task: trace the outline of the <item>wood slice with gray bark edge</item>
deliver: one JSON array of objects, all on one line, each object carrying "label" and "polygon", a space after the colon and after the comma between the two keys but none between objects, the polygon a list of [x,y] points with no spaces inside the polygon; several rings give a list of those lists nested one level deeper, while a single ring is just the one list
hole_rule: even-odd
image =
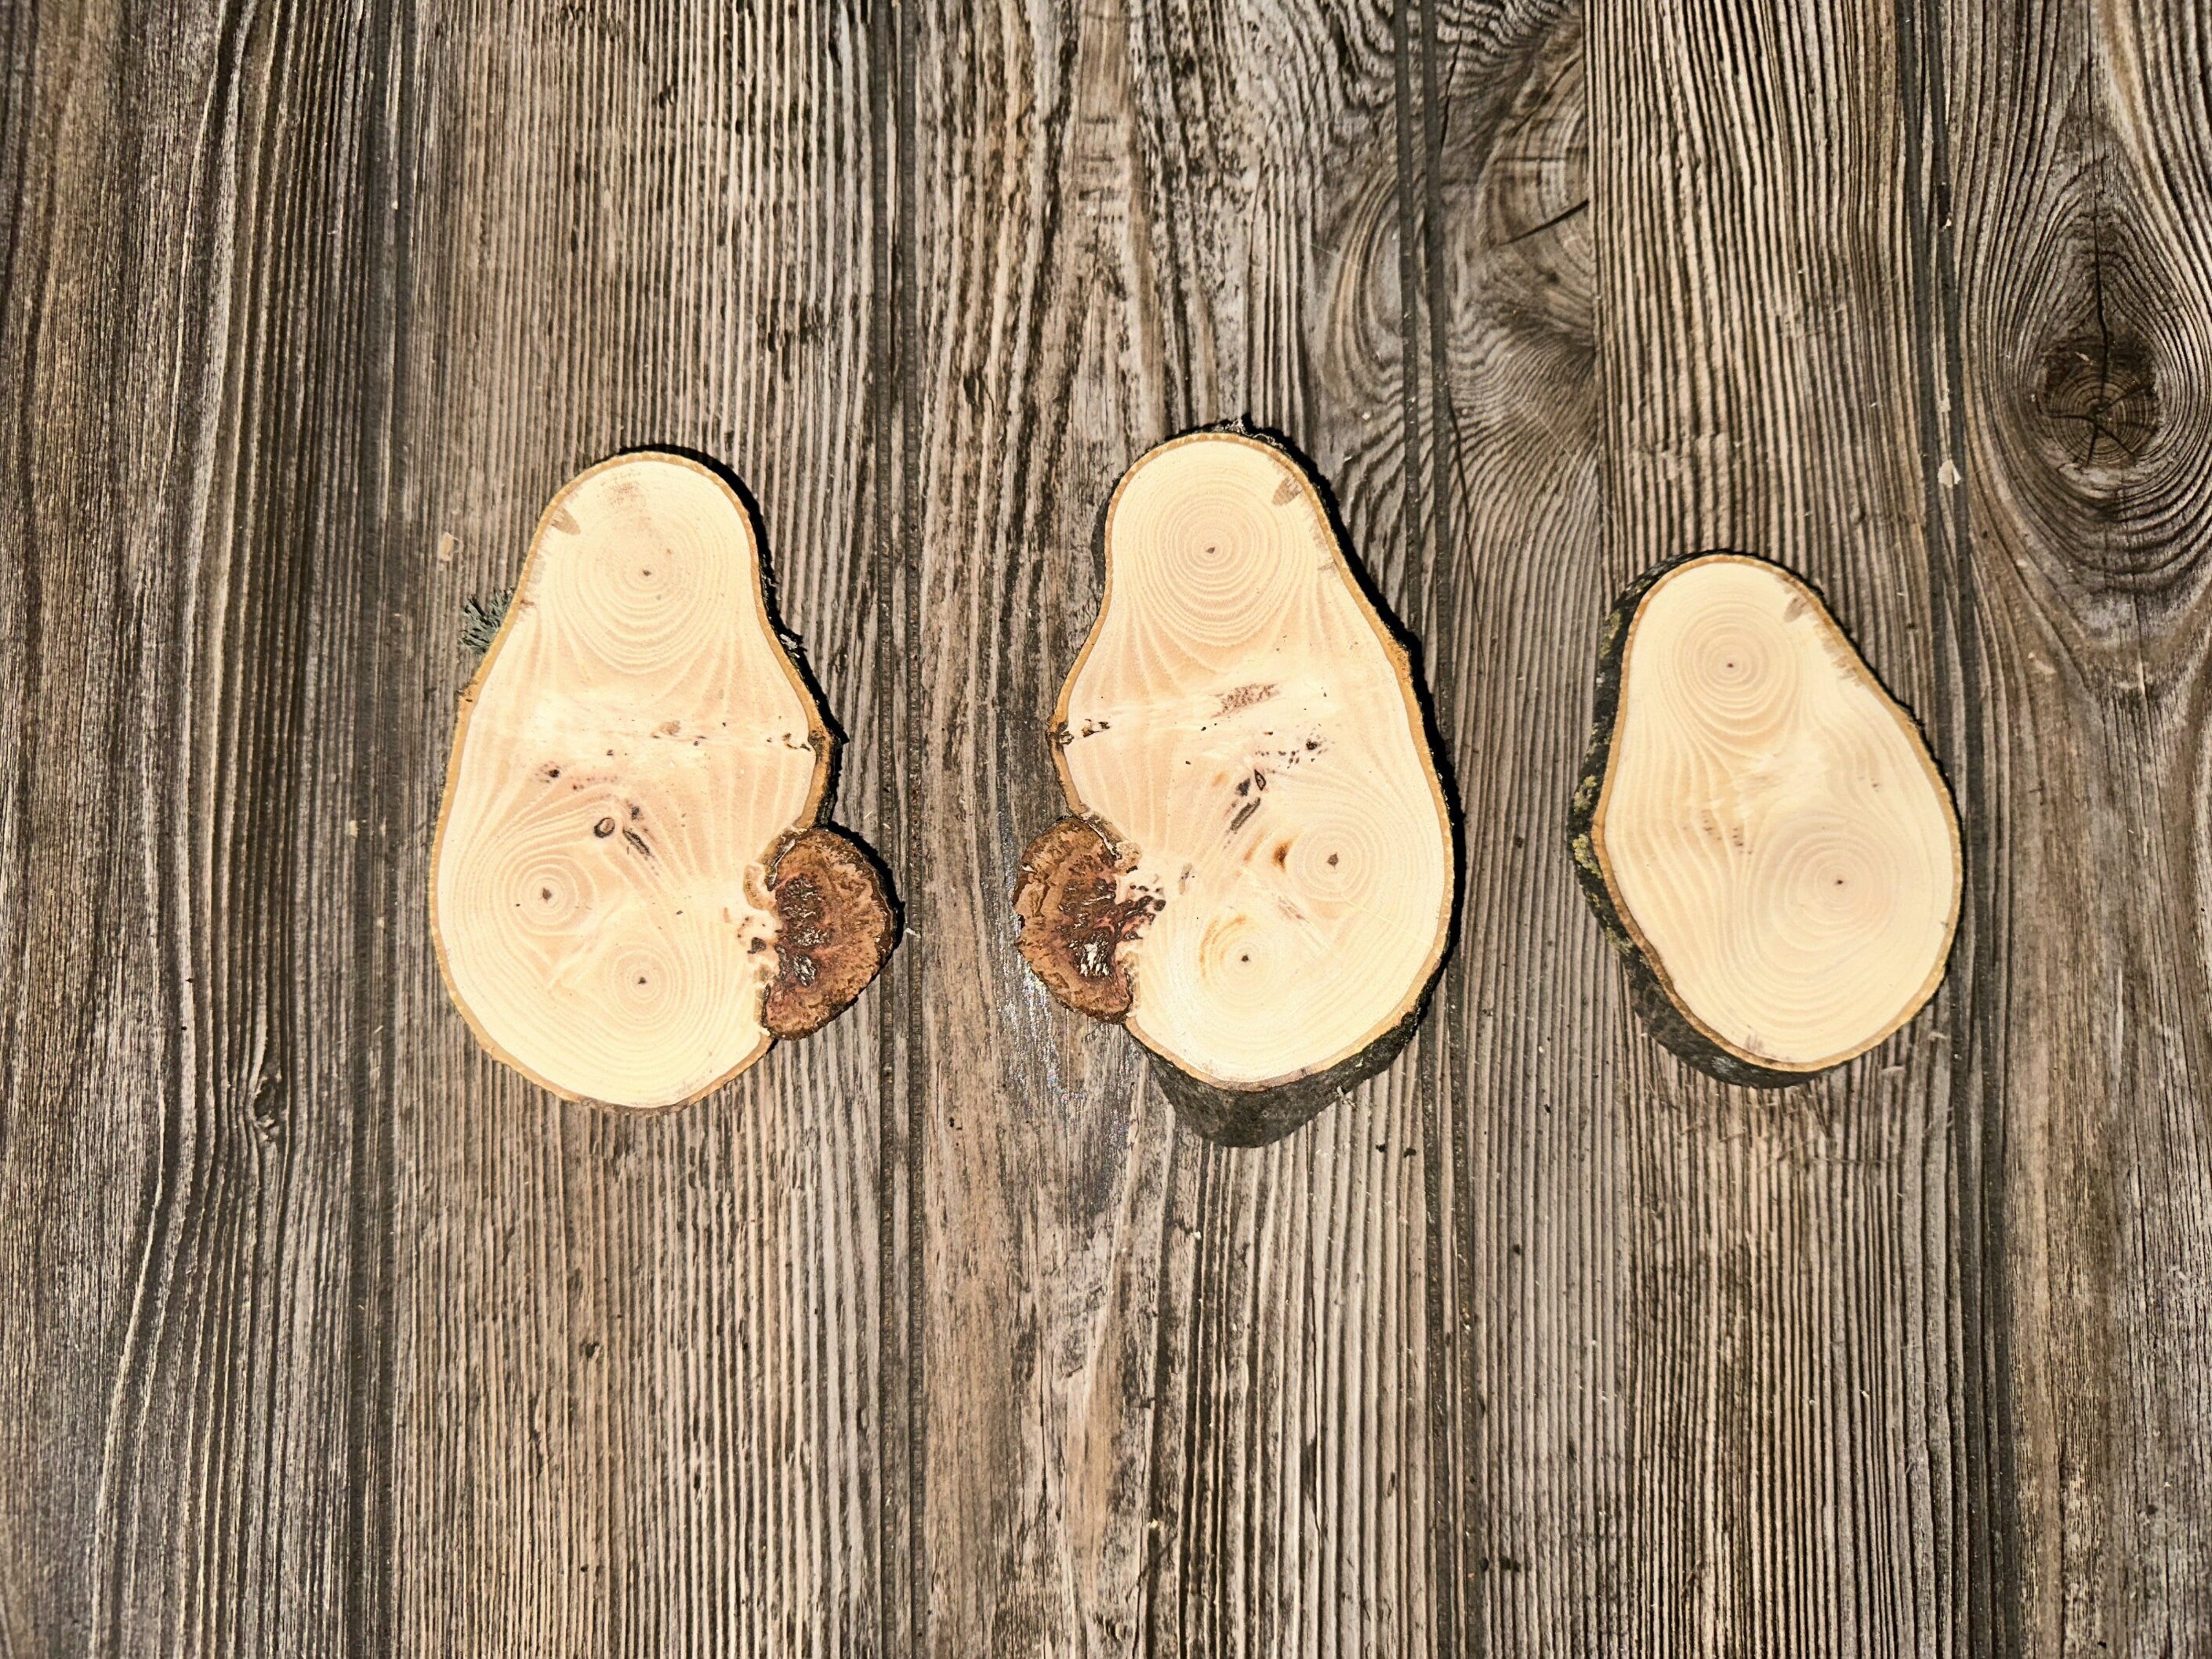
[{"label": "wood slice with gray bark edge", "polygon": [[[1349,1075],[1413,1020],[1445,952],[1451,920],[1455,862],[1449,817],[1406,652],[1362,591],[1316,480],[1285,447],[1249,431],[1208,430],[1174,439],[1142,456],[1119,483],[1103,523],[1106,583],[1098,617],[1062,691],[1053,732],[1055,760],[1072,813],[1030,844],[1016,896],[1022,953],[1058,999],[1093,1017],[1121,1019],[1141,1042],[1204,1089],[1243,1097]],[[1235,1139],[1280,1129],[1263,1109],[1211,1127]]]},{"label": "wood slice with gray bark edge", "polygon": [[1694,1064],[1728,1080],[1776,1087],[1839,1065],[1874,1047],[1913,1017],[1942,981],[1958,918],[1963,866],[1952,797],[1911,715],[1890,696],[1812,588],[1777,564],[1723,550],[1668,561],[1632,584],[1605,622],[1592,743],[1570,815],[1570,844],[1589,902],[1629,963],[1637,1006],[1656,1036]]},{"label": "wood slice with gray bark edge", "polygon": [[559,491],[539,524],[503,624],[462,701],[432,865],[432,921],[441,966],[454,1001],[489,1052],[563,1097],[645,1111],[696,1101],[757,1060],[775,1039],[816,1030],[858,995],[890,954],[894,913],[872,859],[846,836],[815,825],[832,770],[833,740],[810,689],[775,635],[752,514],[729,483],[685,456],[635,453],[591,467]]}]

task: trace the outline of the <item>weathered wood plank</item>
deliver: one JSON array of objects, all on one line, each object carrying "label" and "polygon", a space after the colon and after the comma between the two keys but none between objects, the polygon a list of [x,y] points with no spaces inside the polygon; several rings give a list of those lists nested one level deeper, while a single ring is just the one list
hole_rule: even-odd
[{"label": "weathered wood plank", "polygon": [[285,1652],[381,1645],[386,1541],[377,1485],[388,1397],[372,1285],[388,1243],[389,1158],[368,1086],[390,981],[367,890],[372,861],[345,828],[369,781],[356,734],[376,654],[381,573],[356,505],[373,455],[345,410],[376,420],[388,392],[374,322],[388,270],[376,255],[387,175],[374,134],[385,93],[380,16],[358,34],[329,18],[176,10],[136,19],[75,7],[9,10],[5,287],[0,354],[8,768],[0,822],[0,1001],[7,1008],[0,1160],[0,1645],[10,1651]]},{"label": "weathered wood plank", "polygon": [[880,1435],[881,1327],[902,1304],[902,1267],[881,1255],[876,1010],[871,995],[823,1033],[787,1046],[694,1111],[633,1121],[556,1103],[481,1055],[447,1005],[422,932],[426,852],[457,691],[475,665],[453,628],[465,599],[506,590],[544,499],[582,464],[633,444],[689,447],[730,465],[759,501],[781,607],[848,738],[832,816],[872,834],[879,748],[872,415],[880,355],[878,61],[870,17],[855,6],[715,11],[553,7],[458,0],[416,17],[393,44],[411,75],[398,110],[404,181],[395,258],[405,275],[390,529],[411,571],[399,752],[375,825],[395,894],[393,1518],[398,1644],[436,1650],[823,1651],[880,1648],[905,1611],[884,1599],[882,1516],[895,1484]]},{"label": "weathered wood plank", "polygon": [[[2212,358],[2212,41],[2188,5],[1661,4],[1198,0],[672,9],[510,0],[376,1],[364,9],[0,7],[0,1652],[2067,1652],[2185,1650],[2211,1620],[2206,1054],[2206,362]],[[1419,635],[1467,818],[1465,926],[1429,1024],[1389,1072],[1276,1147],[1229,1153],[1180,1129],[1130,1042],[1054,1011],[1011,950],[1012,861],[1058,805],[1041,728],[1097,598],[1097,513],[1127,461],[1166,432],[1239,412],[1285,428],[1319,460],[1387,599]],[[437,984],[421,901],[471,599],[503,591],[544,495],[588,459],[652,441],[727,460],[761,498],[783,606],[851,739],[836,811],[888,854],[917,932],[863,1006],[691,1113],[629,1123],[554,1103],[477,1054]],[[1832,1079],[1754,1097],[1685,1072],[1638,1028],[1559,844],[1604,604],[1651,558],[1721,541],[1776,555],[1820,582],[1881,673],[1924,715],[1969,823],[1970,903],[1952,982],[1927,1016]]]},{"label": "weathered wood plank", "polygon": [[[1171,1173],[1153,1474],[1156,1556],[1146,1636],[1155,1653],[1422,1651],[1437,1640],[1431,1566],[1428,1361],[1431,1343],[1423,1116],[1439,1066],[1433,1023],[1386,1071],[1289,1139],[1255,1154],[1224,1151],[1180,1134]],[[1420,531],[1425,465],[1411,362],[1419,273],[1409,261],[1408,166],[1417,116],[1405,86],[1405,19],[1357,5],[1164,6],[1137,16],[1146,173],[1153,182],[1154,246],[1174,249],[1181,303],[1176,336],[1191,342],[1184,382],[1188,422],[1244,414],[1295,436],[1331,481],[1351,538],[1388,606],[1418,629],[1434,610],[1436,546]]]},{"label": "weathered wood plank", "polygon": [[[1131,1407],[1150,1377],[1151,1255],[1159,1234],[1165,1107],[1147,1096],[1125,1039],[1059,1016],[1012,950],[1009,898],[1020,846],[1059,810],[1042,736],[1059,680],[1089,618],[1091,514],[1139,430],[1158,423],[1157,385],[1132,337],[1142,322],[1127,295],[1140,249],[1125,212],[1127,158],[1115,154],[1116,102],[1077,106],[1075,20],[1043,9],[921,6],[902,12],[902,541],[908,559],[900,620],[908,753],[904,821],[913,926],[921,943],[906,1014],[921,1311],[915,1344],[916,1626],[934,1654],[1073,1652],[1086,1644],[1125,1648],[1142,1539],[1146,1423]],[[1085,213],[1061,209],[1079,191]]]},{"label": "weathered wood plank", "polygon": [[934,647],[919,665],[914,729],[933,734],[917,779],[925,1098],[927,1539],[933,1651],[1324,1651],[1428,1645],[1425,1264],[1417,1053],[1292,1139],[1257,1153],[1223,1153],[1176,1127],[1128,1038],[1063,1016],[1019,965],[1006,901],[1024,842],[1061,810],[1042,738],[1051,706],[1097,603],[1097,518],[1120,471],[1151,442],[1195,422],[1245,413],[1297,436],[1333,478],[1358,545],[1394,602],[1419,592],[1406,557],[1396,41],[1387,13],[1315,5],[1036,6],[1006,14],[925,7],[915,20],[914,375],[908,383],[919,579],[912,628]]},{"label": "weathered wood plank", "polygon": [[1565,802],[1586,735],[1594,622],[1612,599],[1605,539],[1583,8],[1569,2],[1522,9],[1441,4],[1416,42],[1419,82],[1431,102],[1425,209],[1439,456],[1436,535],[1458,570],[1451,605],[1431,635],[1441,714],[1457,758],[1467,823],[1462,939],[1442,998],[1452,1051],[1433,1123],[1438,1305],[1437,1500],[1459,1523],[1440,1537],[1436,1570],[1459,1652],[1601,1651],[1624,1640],[1616,1460],[1623,1437],[1603,1349],[1620,1294],[1614,1144],[1630,1041],[1613,965],[1583,920],[1561,842]]},{"label": "weathered wood plank", "polygon": [[1948,125],[1950,409],[1946,431],[1966,611],[1979,635],[1984,810],[2003,829],[1987,948],[1994,981],[1984,1062],[2001,1129],[2002,1225],[1993,1252],[2007,1316],[2005,1469],[2017,1515],[2018,1650],[2040,1654],[2193,1651],[2212,1622],[2212,1148],[2203,1080],[2212,1065],[2205,915],[2207,714],[2212,704],[2212,420],[2211,40],[2201,6],[1963,3],[1939,12]]},{"label": "weathered wood plank", "polygon": [[[1725,1087],[1685,1070],[1639,1032],[1579,917],[1556,969],[1523,984],[1590,987],[1579,1004],[1523,990],[1498,1030],[1522,1047],[1515,1063],[1569,1148],[1589,1147],[1604,1226],[1582,1237],[1560,1215],[1502,1218],[1563,1262],[1582,1343],[1548,1341],[1593,1390],[1537,1440],[1601,1448],[1583,1510],[1596,1524],[1567,1554],[1577,1585],[1565,1601],[1595,1635],[1644,1651],[1985,1651],[1997,1517],[1973,1474],[1988,1431],[1989,1316],[1966,1282],[1978,1249],[1978,1097],[1964,1070],[1978,989],[1972,952],[1961,951],[1939,1003],[1875,1052],[1814,1084],[1765,1094]],[[1883,679],[1936,730],[1940,756],[1960,782],[1959,688],[1947,672],[1924,525],[1937,506],[1921,453],[1929,314],[1912,257],[1911,68],[1894,7],[1682,4],[1590,15],[1591,185],[1607,532],[1600,586],[1608,592],[1668,553],[1729,545],[1773,556],[1818,583]],[[2002,840],[1965,779],[1971,860],[2002,857]],[[1509,775],[1547,759],[1565,795],[1571,734],[1554,722],[1544,756],[1517,758]],[[1524,1572],[1512,1594],[1540,1630],[1538,1580]],[[1531,1138],[1535,1177],[1553,1178],[1543,1139]]]},{"label": "weathered wood plank", "polygon": [[579,465],[628,442],[686,443],[732,464],[763,499],[787,622],[851,729],[842,816],[870,828],[878,624],[867,569],[880,101],[866,17],[848,11],[696,20],[469,4],[425,13],[180,15],[144,27],[104,9],[9,15],[6,605],[12,767],[1,813],[9,1079],[0,1133],[0,1649],[265,1652],[887,1646],[905,1624],[877,1595],[889,1453],[877,1431],[880,1328],[904,1281],[878,1271],[875,1045],[867,1007],[694,1114],[639,1125],[560,1109],[477,1055],[440,990],[424,932],[424,860],[459,684],[460,602],[505,589],[544,496]]}]

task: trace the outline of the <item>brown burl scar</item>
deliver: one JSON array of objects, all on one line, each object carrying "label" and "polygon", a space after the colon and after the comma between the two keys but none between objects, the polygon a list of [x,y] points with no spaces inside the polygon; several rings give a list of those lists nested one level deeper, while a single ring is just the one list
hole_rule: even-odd
[{"label": "brown burl scar", "polygon": [[769,884],[779,926],[775,942],[779,969],[765,999],[764,1024],[778,1039],[803,1036],[819,1029],[854,1000],[881,969],[896,943],[896,917],[874,864],[847,837],[833,830],[814,827],[793,836],[775,860]]},{"label": "brown burl scar", "polygon": [[1079,816],[1060,818],[1031,843],[1024,854],[1013,900],[1020,925],[1016,945],[1056,1000],[1093,1018],[1117,1021],[1127,1014],[1132,1000],[1130,981],[1119,946],[1135,938],[1162,905],[1158,896],[1140,892],[1123,896],[1121,888],[1130,867],[1092,822]]}]

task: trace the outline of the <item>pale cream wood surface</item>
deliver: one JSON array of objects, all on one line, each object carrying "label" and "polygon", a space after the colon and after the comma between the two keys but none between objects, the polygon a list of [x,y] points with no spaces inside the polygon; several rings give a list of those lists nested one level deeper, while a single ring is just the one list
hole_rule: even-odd
[{"label": "pale cream wood surface", "polygon": [[1158,896],[1160,910],[1126,949],[1133,990],[1127,1024],[1146,1044],[1200,1080],[1231,1089],[1261,1089],[1320,1072],[1358,1054],[1405,1019],[1437,967],[1449,922],[1453,862],[1449,820],[1405,656],[1358,587],[1315,485],[1295,460],[1269,442],[1233,433],[1206,431],[1168,441],[1138,461],[1116,489],[1104,526],[1108,580],[1097,624],[1065,687],[1059,718],[1061,767],[1071,805],[1100,817],[1137,856],[1128,886]]},{"label": "pale cream wood surface", "polygon": [[1950,796],[1911,718],[1891,698],[1811,591],[1783,568],[1761,560],[1721,554],[1689,562],[1661,577],[1636,610],[1625,645],[1612,752],[1591,838],[1621,915],[1672,1000],[1701,1031],[1740,1057],[1778,1070],[1820,1070],[1870,1048],[1923,1006],[1942,974],[1957,920],[1960,887],[1959,830]]},{"label": "pale cream wood surface", "polygon": [[777,962],[766,863],[781,836],[814,820],[830,759],[818,711],[769,623],[752,520],[728,483],[683,456],[636,453],[605,462],[573,479],[548,507],[503,626],[462,704],[433,867],[434,929],[448,986],[479,1037],[497,1055],[562,1095],[643,1110],[694,1100],[753,1062],[770,1044],[762,1008]]}]

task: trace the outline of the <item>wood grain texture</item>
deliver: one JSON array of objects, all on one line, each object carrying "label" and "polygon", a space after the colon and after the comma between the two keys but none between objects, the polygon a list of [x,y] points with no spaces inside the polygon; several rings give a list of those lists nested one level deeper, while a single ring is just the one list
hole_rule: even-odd
[{"label": "wood grain texture", "polygon": [[[629,1127],[548,1100],[472,1052],[410,937],[399,954],[395,1121],[394,1592],[399,1645],[417,1650],[829,1650],[875,1644],[902,1609],[880,1589],[896,1451],[878,1431],[882,1330],[902,1281],[883,1270],[872,993],[833,1028],[780,1050],[701,1109]],[[868,417],[878,349],[876,57],[869,18],[850,9],[644,14],[623,7],[466,7],[416,15],[394,40],[410,71],[400,268],[408,272],[401,541],[424,580],[408,743],[431,755],[471,664],[447,629],[465,595],[503,591],[540,505],[580,459],[641,443],[702,450],[745,479],[761,506],[777,600],[848,739],[829,815],[869,835],[881,749],[869,709],[877,672]],[[422,878],[424,796],[392,805],[391,865],[401,893]]]},{"label": "wood grain texture", "polygon": [[1333,482],[1356,547],[1394,606],[1422,591],[1406,559],[1405,294],[1399,244],[1399,43],[1389,16],[1364,9],[1260,4],[1128,9],[1038,5],[994,15],[927,7],[914,36],[913,349],[927,365],[908,380],[919,564],[914,629],[936,643],[919,677],[916,728],[930,733],[919,784],[921,1077],[931,1116],[924,1158],[927,1616],[933,1652],[1417,1650],[1431,1643],[1425,1430],[1425,1298],[1419,1052],[1297,1138],[1251,1156],[1224,1153],[1176,1130],[1125,1035],[1081,1030],[1020,967],[1006,905],[1024,842],[1060,810],[1040,732],[1097,604],[1097,516],[1127,463],[1174,430],[1242,413],[1292,434]]},{"label": "wood grain texture", "polygon": [[[1619,1504],[1599,1506],[1623,1564],[1617,1613],[1626,1645],[1644,1650],[1839,1653],[1986,1649],[1997,1518],[1975,1477],[1985,1445],[1990,1322],[1971,1298],[1980,1104],[1958,1066],[1978,993],[1972,957],[1961,951],[1937,1000],[1910,1030],[1822,1079],[1771,1097],[1705,1081],[1646,1045],[1630,1045],[1603,1130],[1623,1227],[1615,1237],[1616,1313],[1596,1330]],[[1714,545],[1772,556],[1814,581],[1884,684],[1935,726],[1938,763],[1958,768],[1924,523],[1930,511],[1917,393],[1925,339],[1909,242],[1915,189],[1899,36],[1890,8],[1680,4],[1637,23],[1601,9],[1591,13],[1592,201],[1610,572],[1616,586],[1665,556]],[[1968,844],[1969,864],[1986,854],[1986,830]]]},{"label": "wood grain texture", "polygon": [[511,586],[539,505],[583,459],[647,441],[705,450],[748,477],[763,505],[783,611],[850,733],[839,809],[867,827],[878,754],[866,710],[878,665],[868,554],[877,131],[869,20],[848,12],[645,18],[625,9],[463,4],[417,10],[8,9],[7,626],[13,766],[4,811],[9,1085],[0,1143],[0,1650],[145,1652],[830,1650],[880,1643],[888,1445],[876,1425],[883,1303],[872,1019],[866,1006],[694,1113],[638,1127],[556,1104],[478,1054],[437,983],[421,895],[455,696],[475,665],[458,637],[462,604]]},{"label": "wood grain texture", "polygon": [[[388,1328],[378,1303],[393,1186],[386,1115],[344,1109],[373,1092],[391,988],[371,848],[345,833],[368,788],[352,741],[375,709],[383,569],[378,558],[315,556],[364,543],[374,447],[323,410],[381,410],[386,380],[367,327],[389,266],[374,256],[384,156],[360,138],[382,103],[380,27],[360,34],[313,17],[9,9],[4,360],[7,777],[0,913],[7,1024],[0,1195],[0,1646],[9,1651],[267,1651],[380,1639],[384,1578],[343,1565],[387,1562]],[[294,77],[318,89],[307,107],[287,104]]]},{"label": "wood grain texture", "polygon": [[[706,9],[506,0],[149,8],[20,1],[0,31],[0,1653],[2185,1654],[2212,1621],[2205,1115],[2205,527],[2211,50],[2198,8],[2079,0],[1673,0],[1638,11],[1549,0],[1072,0]],[[1022,844],[1060,810],[1041,731],[1097,600],[1097,515],[1127,463],[1167,433],[1239,414],[1291,433],[1320,465],[1382,599],[1413,633],[1464,821],[1462,927],[1427,1020],[1389,1069],[1274,1146],[1231,1152],[1182,1129],[1130,1039],[1054,1008],[1019,965],[1007,899]],[[480,1055],[439,988],[421,900],[455,698],[474,666],[460,621],[511,586],[539,505],[582,464],[647,442],[725,462],[758,496],[781,609],[848,738],[830,814],[884,851],[912,934],[856,1010],[685,1113],[631,1123],[557,1103]],[[1687,1073],[1638,1030],[1562,842],[1606,605],[1661,554],[1725,542],[1781,557],[1818,582],[1883,681],[1921,715],[1960,801],[1969,875],[1952,976],[1914,1025],[1826,1079],[1760,1096]]]},{"label": "wood grain texture", "polygon": [[2206,849],[2212,532],[2212,25],[2198,6],[1948,6],[1948,247],[1957,276],[1945,297],[1954,515],[1980,659],[1981,809],[2002,836],[1990,859],[1990,1011],[1982,1060],[2000,1133],[2002,1223],[1991,1264],[2006,1297],[2007,1473],[2016,1504],[2019,1649],[2048,1654],[2192,1652],[2212,1630],[2212,1118],[2208,1118]]}]

